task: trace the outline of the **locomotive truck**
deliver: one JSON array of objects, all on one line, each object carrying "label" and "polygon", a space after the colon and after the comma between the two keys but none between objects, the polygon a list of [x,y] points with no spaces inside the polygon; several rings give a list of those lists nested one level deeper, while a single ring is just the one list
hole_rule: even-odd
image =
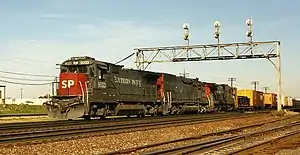
[{"label": "locomotive truck", "polygon": [[72,57],[61,64],[59,78],[57,94],[52,96],[50,101],[44,103],[49,116],[61,119],[70,119],[83,118],[88,119],[95,117],[105,118],[106,116],[121,115],[129,117],[134,114],[140,117],[147,115],[173,115],[191,113],[203,113],[213,111],[228,111],[233,110],[237,99],[237,90],[225,84],[221,84],[202,82],[197,78],[187,78],[166,73],[162,73],[124,68],[124,66],[107,62],[99,61],[92,57],[84,56],[82,57]]}]

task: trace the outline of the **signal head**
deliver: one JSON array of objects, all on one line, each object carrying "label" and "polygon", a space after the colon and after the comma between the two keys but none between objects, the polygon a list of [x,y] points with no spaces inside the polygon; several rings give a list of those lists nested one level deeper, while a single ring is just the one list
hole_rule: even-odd
[{"label": "signal head", "polygon": [[213,23],[214,27],[220,27],[220,22],[218,21],[214,21],[214,25]]},{"label": "signal head", "polygon": [[250,18],[246,20],[246,25],[248,26],[252,26],[253,24],[253,22],[251,18]]},{"label": "signal head", "polygon": [[189,34],[187,33],[186,32],[183,36],[184,41],[185,40],[189,40]]},{"label": "signal head", "polygon": [[252,37],[253,33],[252,31],[247,31],[246,34],[247,37]]},{"label": "signal head", "polygon": [[189,29],[189,24],[187,23],[185,23],[182,25],[183,29]]}]

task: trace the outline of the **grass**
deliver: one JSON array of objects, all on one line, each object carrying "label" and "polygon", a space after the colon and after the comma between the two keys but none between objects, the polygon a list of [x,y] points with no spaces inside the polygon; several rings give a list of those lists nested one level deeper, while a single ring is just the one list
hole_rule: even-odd
[{"label": "grass", "polygon": [[40,105],[29,105],[23,104],[19,105],[15,104],[4,104],[0,105],[0,114],[14,114],[31,113],[46,113],[46,109],[45,111],[44,106]]},{"label": "grass", "polygon": [[281,117],[286,115],[287,112],[283,110],[281,111],[272,111],[271,114],[273,116]]},{"label": "grass", "polygon": [[58,119],[47,117],[49,116],[34,116],[36,117],[30,116],[32,117],[6,117],[0,118],[0,125],[6,123],[10,123],[25,122],[39,122],[43,121],[41,122],[48,121],[55,121]]}]

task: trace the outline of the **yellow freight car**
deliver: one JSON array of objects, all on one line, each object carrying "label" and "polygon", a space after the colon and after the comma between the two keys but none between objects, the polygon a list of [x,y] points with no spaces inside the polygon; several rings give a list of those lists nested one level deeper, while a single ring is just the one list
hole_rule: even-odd
[{"label": "yellow freight car", "polygon": [[290,107],[293,106],[293,98],[290,96],[285,96],[282,98],[284,101],[284,105],[282,106],[286,107]]},{"label": "yellow freight car", "polygon": [[277,106],[277,94],[273,93],[263,93],[264,102],[264,106],[267,108],[272,108]]},{"label": "yellow freight car", "polygon": [[250,100],[250,106],[256,108],[260,109],[263,108],[264,105],[263,100],[263,92],[252,90],[247,89],[243,90],[238,90],[238,96],[245,96],[249,98]]}]

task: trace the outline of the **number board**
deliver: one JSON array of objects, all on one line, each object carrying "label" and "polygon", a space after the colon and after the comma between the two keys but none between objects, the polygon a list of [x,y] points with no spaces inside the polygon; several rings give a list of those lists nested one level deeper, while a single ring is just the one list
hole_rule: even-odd
[{"label": "number board", "polygon": [[83,60],[81,61],[69,61],[64,63],[64,65],[88,65],[92,63],[88,60]]}]

